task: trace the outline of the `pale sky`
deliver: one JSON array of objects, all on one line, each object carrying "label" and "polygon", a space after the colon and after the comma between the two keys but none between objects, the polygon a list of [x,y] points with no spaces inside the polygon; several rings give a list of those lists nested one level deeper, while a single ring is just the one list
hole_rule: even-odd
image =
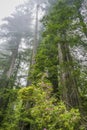
[{"label": "pale sky", "polygon": [[1,23],[1,19],[11,14],[15,8],[15,6],[16,6],[24,2],[26,0],[0,0],[0,25]]}]

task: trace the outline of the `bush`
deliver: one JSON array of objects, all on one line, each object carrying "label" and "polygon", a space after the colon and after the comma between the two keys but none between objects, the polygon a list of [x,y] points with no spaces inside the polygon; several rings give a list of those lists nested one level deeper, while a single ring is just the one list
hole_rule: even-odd
[{"label": "bush", "polygon": [[[24,119],[26,123],[29,123],[31,124],[33,129],[36,130],[45,130],[43,129],[50,130],[75,130],[78,124],[79,124],[80,118],[80,114],[78,109],[76,109],[72,108],[71,110],[67,110],[66,107],[62,101],[58,102],[54,96],[51,96],[52,89],[51,84],[47,83],[40,83],[38,84],[42,86],[32,86],[25,88],[21,89],[19,93],[22,100],[22,101],[30,103],[32,100],[33,106],[32,104],[31,108],[29,104],[29,108],[25,108],[26,113],[25,120],[23,117],[23,121]],[[78,130],[80,129],[79,127]],[[27,119],[27,122],[26,121]]]}]

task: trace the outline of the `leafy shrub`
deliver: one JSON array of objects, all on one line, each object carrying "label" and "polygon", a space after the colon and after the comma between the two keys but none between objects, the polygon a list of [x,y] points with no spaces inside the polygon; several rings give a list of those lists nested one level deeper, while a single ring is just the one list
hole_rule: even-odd
[{"label": "leafy shrub", "polygon": [[[38,84],[42,86],[31,86],[26,88],[22,88],[19,92],[20,98],[21,96],[22,101],[25,101],[29,103],[32,101],[33,105],[30,107],[25,109],[26,113],[25,119],[22,119],[26,121],[24,122],[31,123],[33,129],[36,130],[45,130],[43,129],[50,130],[75,130],[78,124],[79,124],[80,118],[80,114],[78,109],[76,109],[72,108],[71,110],[67,110],[66,106],[65,105],[62,101],[58,102],[54,96],[51,96],[52,88],[49,83],[45,83],[43,82]],[[80,129],[79,127],[78,130]]]}]

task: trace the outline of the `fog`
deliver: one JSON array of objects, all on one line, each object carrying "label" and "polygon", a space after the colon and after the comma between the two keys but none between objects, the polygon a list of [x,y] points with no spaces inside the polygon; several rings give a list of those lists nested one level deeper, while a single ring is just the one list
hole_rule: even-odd
[{"label": "fog", "polygon": [[14,11],[16,6],[23,3],[25,0],[0,0],[0,25],[2,23],[2,19],[7,16],[8,16]]}]

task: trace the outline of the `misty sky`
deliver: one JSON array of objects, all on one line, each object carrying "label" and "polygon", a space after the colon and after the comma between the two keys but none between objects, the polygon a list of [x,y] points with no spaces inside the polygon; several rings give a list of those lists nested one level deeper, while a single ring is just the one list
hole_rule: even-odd
[{"label": "misty sky", "polygon": [[0,22],[1,24],[1,19],[11,14],[15,8],[15,6],[16,6],[24,2],[26,0],[0,0]]}]

